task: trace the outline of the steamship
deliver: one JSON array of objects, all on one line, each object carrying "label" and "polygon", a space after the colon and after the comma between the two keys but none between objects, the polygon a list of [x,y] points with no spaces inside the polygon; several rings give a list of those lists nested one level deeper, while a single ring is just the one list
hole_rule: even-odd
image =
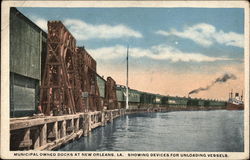
[{"label": "steamship", "polygon": [[239,93],[235,93],[235,95],[233,98],[233,92],[231,91],[229,95],[229,97],[227,105],[227,110],[244,110],[244,104],[243,97],[243,92],[241,96],[239,96]]}]

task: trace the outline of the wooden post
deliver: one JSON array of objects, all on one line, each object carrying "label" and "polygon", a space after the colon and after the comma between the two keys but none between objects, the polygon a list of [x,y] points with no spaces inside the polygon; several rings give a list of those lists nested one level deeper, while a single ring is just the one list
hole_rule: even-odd
[{"label": "wooden post", "polygon": [[101,125],[104,126],[105,124],[105,113],[103,112],[101,112]]},{"label": "wooden post", "polygon": [[41,127],[40,136],[40,145],[42,146],[46,144],[47,142],[47,124],[46,123]]},{"label": "wooden post", "polygon": [[34,138],[34,149],[38,148],[40,145],[40,135],[39,137],[40,133],[40,130],[39,129],[35,129]]},{"label": "wooden post", "polygon": [[91,116],[91,125],[92,127],[94,123],[95,125],[95,114],[94,114],[92,115]]},{"label": "wooden post", "polygon": [[32,146],[32,140],[30,138],[30,128],[26,128],[24,131],[24,134],[23,141],[21,142],[19,147],[22,148],[28,148],[29,151],[31,144]]},{"label": "wooden post", "polygon": [[84,136],[87,136],[89,132],[90,124],[90,117],[88,113],[84,114],[84,116],[83,125],[82,123],[83,127]]},{"label": "wooden post", "polygon": [[89,104],[89,97],[87,97],[86,100],[86,110],[88,113],[90,109]]},{"label": "wooden post", "polygon": [[76,133],[79,129],[79,117],[77,118],[76,119],[74,123],[74,130]]},{"label": "wooden post", "polygon": [[70,134],[73,132],[74,132],[75,129],[74,124],[74,119],[71,119],[70,122],[70,127],[72,128],[72,132]]},{"label": "wooden post", "polygon": [[88,119],[88,131],[91,132],[92,128],[92,116],[89,114],[87,115]]},{"label": "wooden post", "polygon": [[64,120],[62,121],[61,130],[61,138],[65,137],[66,135],[66,120]]},{"label": "wooden post", "polygon": [[99,121],[99,113],[95,114],[95,123],[98,123]]},{"label": "wooden post", "polygon": [[110,122],[113,122],[113,114],[111,110],[110,113]]},{"label": "wooden post", "polygon": [[56,122],[58,121],[54,122],[53,128],[53,132],[55,135],[55,139],[56,141],[59,137],[58,130],[58,122]]},{"label": "wooden post", "polygon": [[85,118],[84,117],[86,116],[82,115],[79,120],[79,128],[82,129],[83,129],[84,132],[84,120]]},{"label": "wooden post", "polygon": [[95,122],[95,118],[94,115],[95,114],[91,115],[90,122],[91,128]]}]

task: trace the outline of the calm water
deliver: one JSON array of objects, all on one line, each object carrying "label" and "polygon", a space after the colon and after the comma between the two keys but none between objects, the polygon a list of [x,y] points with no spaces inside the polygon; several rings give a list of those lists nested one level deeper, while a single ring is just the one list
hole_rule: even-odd
[{"label": "calm water", "polygon": [[60,149],[60,151],[202,151],[207,152],[212,151],[225,152],[242,152],[244,144],[243,141],[243,111],[233,111],[220,110],[216,111],[192,111],[156,113],[145,113],[129,115],[126,115],[116,119],[104,127],[100,127],[92,131],[91,135],[87,137],[83,137],[76,141],[67,145]]}]

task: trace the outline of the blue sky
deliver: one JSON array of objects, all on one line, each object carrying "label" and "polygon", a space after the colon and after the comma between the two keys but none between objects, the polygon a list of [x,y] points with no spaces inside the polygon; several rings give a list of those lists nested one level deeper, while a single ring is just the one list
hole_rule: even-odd
[{"label": "blue sky", "polygon": [[130,66],[134,72],[138,74],[146,72],[153,73],[161,71],[166,74],[172,73],[179,74],[185,73],[210,74],[215,76],[219,72],[230,72],[229,68],[236,72],[242,72],[244,55],[244,9],[240,8],[18,8],[22,13],[46,31],[46,22],[49,20],[61,20],[77,40],[77,45],[80,46],[84,45],[88,52],[96,59],[98,67],[98,72],[105,75],[109,73],[117,79],[119,83],[123,83],[119,76],[114,73],[124,72],[126,50],[128,43],[130,48]]}]

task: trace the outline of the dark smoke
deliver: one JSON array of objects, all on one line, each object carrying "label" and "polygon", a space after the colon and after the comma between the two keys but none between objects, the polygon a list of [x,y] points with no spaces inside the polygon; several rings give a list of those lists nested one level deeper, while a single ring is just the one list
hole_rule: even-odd
[{"label": "dark smoke", "polygon": [[195,93],[199,93],[200,91],[204,91],[210,89],[214,84],[219,83],[224,83],[231,79],[234,79],[232,80],[236,79],[236,76],[230,73],[227,73],[222,76],[215,79],[217,80],[214,81],[209,85],[205,87],[201,87],[197,89],[190,91],[188,95],[194,94]]},{"label": "dark smoke", "polygon": [[209,89],[212,85],[210,85],[204,88],[201,87],[197,89],[193,90],[189,92],[189,95],[200,92],[200,91],[204,91]]},{"label": "dark smoke", "polygon": [[234,79],[236,79],[236,76],[232,74],[226,74],[228,73],[225,74],[221,77],[217,78],[214,82],[214,83],[221,82],[221,83],[225,82],[230,79],[236,80]]}]

